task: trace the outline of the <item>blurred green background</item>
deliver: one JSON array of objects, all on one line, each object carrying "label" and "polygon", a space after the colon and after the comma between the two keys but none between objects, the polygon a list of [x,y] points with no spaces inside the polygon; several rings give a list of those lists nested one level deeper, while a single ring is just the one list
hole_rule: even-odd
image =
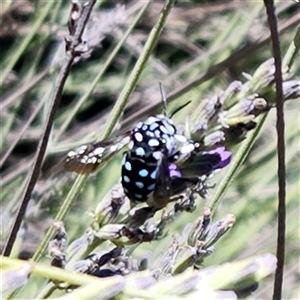
[{"label": "blurred green background", "polygon": [[[259,65],[272,56],[266,12],[262,1],[178,1],[173,8],[161,37],[124,112],[115,134],[129,128],[152,113],[162,112],[158,82],[162,82],[167,94],[173,95],[170,110],[189,100],[193,103],[174,116],[175,123],[182,123],[193,108],[203,99],[224,90],[234,80],[245,81],[242,72],[252,74]],[[103,129],[110,112],[140,53],[161,8],[161,1],[151,3],[109,66],[103,70],[108,57],[133,21],[145,2],[141,1],[98,1],[94,9],[86,38],[90,48],[84,57],[74,65],[66,83],[39,181],[32,196],[14,254],[23,257],[30,257],[41,240],[75,179],[75,175],[63,171],[62,159],[68,151],[93,140]],[[54,83],[64,56],[64,36],[68,35],[67,24],[70,7],[69,1],[7,1],[2,3],[0,40],[2,80],[1,113],[1,215],[2,225],[1,242],[3,246],[17,209],[24,186],[24,182],[41,135]],[[205,267],[268,252],[275,254],[276,246],[277,188],[276,115],[274,109],[269,115],[257,140],[247,160],[218,207],[215,220],[232,212],[238,219],[232,230],[218,242],[214,253],[204,261]],[[299,160],[300,113],[299,101],[293,100],[285,104],[287,185],[287,220],[286,265],[284,280],[284,299],[299,299],[299,203],[300,193]],[[65,224],[71,241],[79,237],[93,220],[88,214],[119,179],[121,156],[120,152],[99,172],[89,178],[78,198],[65,219]],[[289,1],[278,1],[277,8],[281,45],[283,55],[292,41],[299,25],[299,4]],[[165,249],[175,232],[181,233],[186,224],[196,219],[208,203],[198,198],[198,209],[192,214],[184,213],[168,229],[168,237],[163,240],[144,244],[137,249],[136,255],[141,257],[150,252],[155,256]],[[253,298],[258,299],[271,299],[273,277],[261,283]],[[298,58],[292,67],[292,79],[299,79],[300,65]],[[211,183],[218,183],[226,172],[226,168],[212,179]],[[90,89],[99,72],[103,72],[91,93]],[[209,200],[213,196],[214,190],[210,190]]]}]

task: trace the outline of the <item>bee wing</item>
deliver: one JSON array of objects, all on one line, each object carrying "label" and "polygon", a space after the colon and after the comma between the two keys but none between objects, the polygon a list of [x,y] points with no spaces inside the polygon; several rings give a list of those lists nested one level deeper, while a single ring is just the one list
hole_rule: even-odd
[{"label": "bee wing", "polygon": [[125,134],[109,140],[105,140],[98,142],[80,146],[80,147],[74,150],[69,152],[64,160],[64,166],[66,170],[71,172],[75,172],[79,174],[89,174],[94,172],[98,167],[112,156],[118,152],[127,145],[130,141],[130,132],[125,133]]},{"label": "bee wing", "polygon": [[209,175],[221,161],[221,156],[217,153],[204,153],[202,154],[198,154],[192,162],[190,162],[186,165],[180,166],[180,168],[179,169],[183,177],[195,177],[205,175]]},{"label": "bee wing", "polygon": [[186,166],[178,168],[175,164],[169,163],[167,156],[161,151],[161,158],[159,164],[157,175],[155,188],[151,201],[154,201],[151,204],[158,208],[165,207],[170,201],[172,197],[180,194],[189,187],[193,187],[199,183],[199,176],[206,175],[210,174],[213,170],[216,165],[222,160],[219,154],[215,154],[205,153],[197,156],[194,161]]},{"label": "bee wing", "polygon": [[161,157],[160,161],[158,165],[157,175],[156,179],[155,190],[154,190],[152,199],[154,207],[160,208],[164,207],[168,204],[170,197],[172,194],[172,181],[170,175],[169,165],[168,160],[166,155],[163,150],[161,153]]},{"label": "bee wing", "polygon": [[174,177],[176,178],[172,178],[171,183],[172,196],[178,195],[186,190],[187,188],[195,186],[199,181],[199,178],[197,177],[183,178],[185,177]]}]

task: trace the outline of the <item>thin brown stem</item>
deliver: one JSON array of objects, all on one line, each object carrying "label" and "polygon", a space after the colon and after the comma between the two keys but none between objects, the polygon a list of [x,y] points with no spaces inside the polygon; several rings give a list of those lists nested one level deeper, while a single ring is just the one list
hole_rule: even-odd
[{"label": "thin brown stem", "polygon": [[284,118],[284,105],[282,81],[282,66],[280,46],[276,14],[275,13],[274,0],[264,0],[266,8],[272,41],[273,53],[275,61],[275,72],[276,94],[277,121],[276,125],[278,141],[277,139],[278,163],[278,224],[277,249],[277,268],[275,274],[275,278],[273,292],[273,300],[280,300],[282,296],[282,287],[284,268],[285,242],[285,229],[286,209],[285,205],[286,189],[286,180],[285,157],[285,138],[284,131],[285,127]]},{"label": "thin brown stem", "polygon": [[79,55],[77,48],[81,42],[81,37],[88,20],[93,7],[97,0],[90,0],[83,8],[74,33],[69,42],[68,49],[66,56],[58,77],[57,82],[54,88],[54,92],[51,100],[51,104],[49,108],[49,112],[47,116],[46,122],[37,150],[31,170],[26,181],[26,187],[13,225],[7,242],[3,251],[3,256],[9,256],[10,254],[22,221],[24,217],[31,195],[38,178],[40,170],[46,150],[55,115],[58,108],[65,83],[75,58]]}]

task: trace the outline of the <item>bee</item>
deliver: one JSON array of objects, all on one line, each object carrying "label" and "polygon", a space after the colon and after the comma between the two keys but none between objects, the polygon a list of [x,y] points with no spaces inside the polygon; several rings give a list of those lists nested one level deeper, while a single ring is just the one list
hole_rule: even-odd
[{"label": "bee", "polygon": [[124,154],[121,169],[121,182],[126,196],[133,202],[147,202],[149,206],[153,206],[158,209],[165,207],[170,202],[170,198],[181,192],[190,185],[195,185],[199,180],[199,176],[208,175],[217,168],[222,161],[222,153],[219,151],[201,152],[199,143],[187,138],[182,134],[178,133],[173,121],[171,118],[176,112],[188,104],[184,104],[168,117],[167,114],[165,97],[163,95],[164,113],[148,117],[145,121],[139,123],[130,131],[113,139],[82,146],[75,150],[69,152],[65,160],[65,169],[81,174],[87,174],[95,171],[102,162],[128,145],[128,149]]}]

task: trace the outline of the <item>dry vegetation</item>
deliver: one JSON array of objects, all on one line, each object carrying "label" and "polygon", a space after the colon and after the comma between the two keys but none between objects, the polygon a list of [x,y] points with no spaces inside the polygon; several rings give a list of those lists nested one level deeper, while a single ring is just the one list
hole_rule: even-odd
[{"label": "dry vegetation", "polygon": [[[81,237],[89,226],[95,223],[93,215],[118,181],[120,176],[121,153],[116,155],[99,171],[85,179],[77,194],[69,195],[77,175],[64,171],[62,161],[68,151],[88,142],[92,142],[109,132],[107,126],[114,117],[111,112],[139,57],[161,10],[163,2],[126,1],[123,6],[111,0],[104,4],[97,0],[83,37],[87,42],[86,51],[76,60],[67,79],[56,115],[39,179],[34,189],[18,236],[13,249],[13,256],[26,259],[35,253],[42,265],[19,292],[9,296],[23,298],[61,296],[65,290],[54,290],[43,277],[66,280],[65,273],[49,273],[50,260],[45,252],[35,252],[43,240],[48,245],[45,235],[66,199],[70,199],[63,220],[70,243]],[[269,31],[263,1],[201,1],[178,1],[173,7],[157,44],[143,69],[137,85],[131,94],[125,108],[120,111],[113,136],[131,128],[150,114],[161,112],[162,108],[158,82],[162,83],[167,95],[170,111],[188,101],[193,102],[174,116],[175,124],[186,124],[195,117],[195,112],[204,99],[219,95],[235,80],[248,82],[243,73],[254,74],[258,67],[272,56]],[[1,247],[3,249],[24,191],[25,185],[42,134],[55,84],[65,55],[64,37],[68,35],[67,24],[71,7],[69,1],[24,1],[3,1],[1,13],[1,78],[2,82],[1,109]],[[270,263],[264,255],[268,253],[276,254],[277,183],[276,133],[275,128],[276,118],[274,109],[258,122],[262,129],[249,132],[255,141],[243,141],[244,150],[236,140],[227,143],[232,152],[243,156],[238,163],[244,162],[239,170],[224,169],[209,181],[217,186],[210,190],[207,200],[197,198],[197,208],[192,213],[183,212],[168,220],[163,234],[156,240],[126,247],[127,254],[133,252],[133,262],[148,258],[150,270],[157,268],[170,245],[182,244],[187,233],[187,224],[192,224],[212,202],[217,204],[212,220],[220,220],[229,214],[234,214],[236,221],[233,227],[216,243],[214,252],[197,263],[201,270],[258,255],[262,258],[261,264]],[[299,84],[298,99],[287,101],[285,107],[286,129],[287,210],[286,261],[283,299],[298,299],[299,295],[299,138],[300,134],[299,113]],[[280,1],[277,5],[280,39],[284,56],[298,31],[300,6],[292,1]],[[259,280],[259,287],[250,297],[254,299],[271,299],[273,277],[264,278],[267,274],[259,275],[252,269],[254,258],[242,270],[250,273],[248,285]],[[145,279],[138,279],[134,287],[122,286],[123,282],[108,281],[97,293],[106,298],[119,292],[110,287],[119,284],[124,293],[120,298],[149,298],[138,285]],[[160,287],[152,288],[151,293],[159,298],[170,294],[177,299],[183,291],[171,293],[174,286],[183,286],[194,279],[185,273],[177,281],[165,284],[165,290]],[[90,283],[88,290],[74,290],[74,298],[94,296],[88,292],[98,287],[99,283],[74,277],[73,284]],[[215,289],[239,290],[239,278],[234,277],[230,282],[218,283],[217,276],[212,279]],[[190,293],[188,298],[219,299],[201,286],[204,290]],[[294,60],[289,77],[299,83],[300,58]],[[271,83],[266,90],[253,90],[264,96],[270,105],[275,101]],[[84,253],[113,248],[112,244],[105,243],[88,249]],[[219,191],[218,187],[225,176],[233,176],[232,182],[225,181],[226,190]],[[221,269],[221,278],[234,274],[233,270]],[[186,267],[176,260],[178,270]],[[146,11],[137,18],[144,7]],[[74,245],[68,251],[75,252]],[[11,285],[9,293],[15,289]]]}]

